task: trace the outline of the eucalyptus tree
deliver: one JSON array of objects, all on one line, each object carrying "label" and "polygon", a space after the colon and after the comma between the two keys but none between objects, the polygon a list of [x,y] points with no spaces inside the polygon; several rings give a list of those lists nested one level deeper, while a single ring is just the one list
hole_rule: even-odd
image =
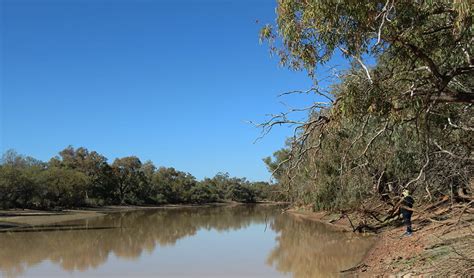
[{"label": "eucalyptus tree", "polygon": [[66,207],[79,207],[87,205],[86,190],[89,183],[88,176],[81,172],[70,169],[54,167],[50,167],[41,173],[37,185],[41,191],[39,195],[40,199],[38,202],[39,207],[45,208]]},{"label": "eucalyptus tree", "polygon": [[[276,25],[266,25],[260,32],[261,39],[269,43],[271,51],[279,56],[281,64],[295,70],[305,70],[314,81],[314,86],[305,90],[289,92],[285,94],[302,93],[318,95],[320,100],[306,108],[309,116],[305,122],[297,122],[289,118],[292,111],[275,115],[261,126],[266,133],[275,125],[285,123],[296,124],[295,133],[287,148],[276,154],[274,161],[267,159],[267,163],[278,179],[282,179],[281,172],[284,167],[286,192],[300,201],[305,198],[321,204],[322,200],[336,200],[338,195],[347,204],[356,195],[359,201],[370,195],[369,189],[382,194],[397,188],[409,188],[424,193],[430,201],[435,195],[457,192],[461,195],[468,190],[473,170],[473,130],[474,76],[472,6],[468,1],[349,1],[278,0]],[[350,61],[349,68],[335,73],[332,87],[318,86],[324,66],[336,54]]]},{"label": "eucalyptus tree", "polygon": [[190,191],[197,183],[196,178],[190,174],[185,172],[179,171],[172,167],[160,167],[155,173],[154,178],[154,182],[159,194],[159,196],[162,200],[162,202],[175,203],[184,203],[189,201],[190,195]]},{"label": "eucalyptus tree", "polygon": [[15,150],[7,150],[3,155],[0,164],[0,207],[7,208],[17,207],[24,208],[32,208],[38,205],[41,198],[39,198],[39,189],[37,185],[38,176],[45,169],[46,164],[38,160],[28,156],[19,155]]},{"label": "eucalyptus tree", "polygon": [[105,204],[113,202],[112,200],[110,192],[113,192],[114,184],[115,180],[110,166],[107,161],[107,158],[95,151],[90,151],[86,148],[80,147],[76,149],[71,146],[69,146],[59,152],[59,156],[53,157],[49,162],[49,166],[68,169],[78,171],[86,175],[87,175],[89,183],[86,186],[85,197],[91,205]]},{"label": "eucalyptus tree", "polygon": [[139,189],[143,182],[145,178],[144,174],[141,169],[142,165],[140,159],[135,156],[129,156],[127,157],[119,158],[115,159],[112,165],[111,165],[113,173],[116,178],[115,187],[116,185],[115,192],[117,196],[120,204],[124,204],[132,202],[137,202],[135,194]]}]

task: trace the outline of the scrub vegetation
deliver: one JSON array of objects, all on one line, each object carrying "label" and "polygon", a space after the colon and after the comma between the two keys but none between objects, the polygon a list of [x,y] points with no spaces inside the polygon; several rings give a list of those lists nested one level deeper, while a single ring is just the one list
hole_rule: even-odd
[{"label": "scrub vegetation", "polygon": [[[261,31],[261,40],[269,44],[271,52],[279,57],[282,65],[294,70],[306,71],[315,84],[306,90],[283,93],[282,97],[293,94],[313,95],[318,100],[301,109],[294,109],[274,115],[266,122],[259,124],[265,134],[277,125],[288,124],[295,127],[293,136],[287,140],[285,147],[264,160],[287,198],[296,205],[310,206],[315,210],[343,210],[364,209],[376,216],[382,211],[370,209],[372,205],[364,206],[371,200],[393,205],[394,199],[405,188],[413,192],[418,205],[433,203],[446,196],[453,202],[463,202],[472,205],[473,183],[474,79],[472,5],[464,1],[316,1],[278,0],[276,25],[266,25]],[[341,70],[332,68],[326,71],[325,63],[336,55],[349,62],[348,68]],[[295,119],[302,111],[308,112],[304,121]]]},{"label": "scrub vegetation", "polygon": [[[285,147],[264,160],[285,197],[297,208],[313,211],[330,211],[348,220],[354,231],[380,231],[385,228],[397,226],[400,193],[407,188],[416,200],[414,211],[417,230],[429,225],[423,232],[428,239],[435,234],[442,242],[446,236],[456,236],[463,252],[451,252],[455,260],[462,263],[446,269],[446,274],[465,274],[474,271],[472,226],[474,207],[473,149],[474,145],[474,100],[473,5],[467,0],[439,1],[339,1],[277,0],[276,24],[268,24],[261,29],[260,38],[269,45],[271,53],[278,57],[282,65],[293,70],[306,72],[313,81],[313,87],[282,93],[282,99],[291,95],[310,95],[315,101],[302,108],[295,108],[273,115],[265,122],[258,124],[264,136],[275,127],[286,124],[294,127],[294,135],[287,140]],[[373,267],[382,265],[380,257],[389,258],[411,242],[398,240],[393,240],[377,249],[365,262]],[[348,66],[343,69],[328,64],[333,57],[347,61]],[[471,236],[461,242],[461,232],[470,230]],[[387,245],[399,250],[387,255]],[[382,271],[397,272],[397,268],[390,266]],[[367,269],[368,265],[362,264],[354,269]]]},{"label": "scrub vegetation", "polygon": [[272,186],[265,182],[250,182],[243,178],[230,177],[228,173],[219,173],[214,177],[198,181],[195,177],[188,173],[165,167],[156,168],[151,161],[142,163],[139,158],[132,156],[115,159],[110,165],[105,157],[94,151],[89,151],[84,148],[68,147],[47,162],[43,162],[30,157],[20,155],[12,150],[6,152],[3,156],[0,166],[0,208],[58,209],[76,207],[111,205],[150,205],[173,204],[197,204],[227,201],[234,201],[250,203],[268,199],[273,193]]}]

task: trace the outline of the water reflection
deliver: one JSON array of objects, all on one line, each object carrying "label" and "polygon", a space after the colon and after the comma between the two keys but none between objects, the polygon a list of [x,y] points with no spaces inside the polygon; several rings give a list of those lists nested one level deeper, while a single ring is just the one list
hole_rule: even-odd
[{"label": "water reflection", "polygon": [[64,270],[71,271],[77,270],[81,271],[91,268],[95,268],[106,262],[108,257],[112,252],[119,257],[131,259],[138,258],[145,251],[152,252],[158,245],[163,246],[173,245],[180,239],[193,235],[200,229],[215,229],[219,231],[235,230],[243,228],[255,223],[263,223],[266,217],[272,217],[276,212],[275,207],[262,206],[236,206],[234,207],[193,208],[148,210],[112,214],[102,217],[87,220],[61,223],[77,226],[78,222],[85,228],[102,227],[115,227],[114,229],[96,230],[97,229],[84,230],[7,233],[0,234],[0,269],[8,276],[14,276],[20,274],[26,269],[45,260],[49,260],[61,266]]},{"label": "water reflection", "polygon": [[350,233],[335,232],[324,225],[316,222],[306,221],[292,217],[278,216],[271,225],[273,230],[279,233],[276,246],[268,256],[267,263],[275,266],[279,272],[290,273],[295,277],[339,277],[341,271],[352,267],[360,261],[372,244],[372,239],[368,238],[363,238]]},{"label": "water reflection", "polygon": [[[317,274],[335,273],[339,270],[353,266],[357,262],[367,249],[369,242],[342,234],[329,231],[323,226],[308,222],[299,221],[289,216],[280,215],[278,208],[271,206],[236,206],[232,207],[193,208],[147,210],[113,214],[88,220],[60,223],[64,225],[70,225],[75,228],[70,230],[6,233],[0,234],[0,272],[13,277],[25,273],[28,269],[45,261],[49,261],[67,271],[83,271],[98,268],[107,262],[111,255],[128,260],[140,260],[141,255],[150,254],[159,246],[174,246],[179,240],[196,235],[197,231],[216,230],[222,233],[243,231],[256,224],[268,223],[268,237],[276,237],[274,248],[269,254],[265,250],[267,265],[273,265],[279,272],[290,273],[296,277],[313,277]],[[219,256],[214,264],[219,265]]]}]

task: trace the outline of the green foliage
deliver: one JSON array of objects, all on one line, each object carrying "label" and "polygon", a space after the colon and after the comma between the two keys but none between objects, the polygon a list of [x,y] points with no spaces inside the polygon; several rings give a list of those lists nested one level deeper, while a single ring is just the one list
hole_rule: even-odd
[{"label": "green foliage", "polygon": [[154,180],[159,191],[163,194],[165,199],[170,203],[184,203],[188,202],[189,197],[189,192],[197,183],[195,179],[191,174],[175,170],[174,168],[160,167],[155,175]]},{"label": "green foliage", "polygon": [[69,146],[48,162],[44,163],[29,157],[22,156],[13,151],[7,151],[3,156],[0,166],[0,208],[40,208],[47,209],[92,206],[129,204],[140,205],[180,204],[184,203],[199,204],[214,202],[229,201],[254,202],[261,200],[267,200],[273,197],[271,192],[272,186],[264,182],[251,183],[244,179],[231,177],[226,173],[219,173],[215,177],[197,181],[195,177],[188,173],[165,167],[156,168],[150,160],[142,164],[139,158],[132,156],[116,159],[110,166],[105,157],[94,151],[89,152],[86,148],[75,148]]},{"label": "green foliage", "polygon": [[6,208],[21,206],[19,207],[24,207],[31,206],[33,201],[31,196],[35,194],[34,182],[24,169],[18,169],[10,165],[2,165],[0,169],[2,173],[0,177],[0,200]]},{"label": "green foliage", "polygon": [[200,204],[212,202],[217,202],[219,199],[216,188],[212,186],[208,186],[202,183],[198,183],[197,185],[191,188],[188,195],[189,195],[189,200],[187,200],[191,203]]},{"label": "green foliage", "polygon": [[40,194],[41,198],[40,207],[75,207],[84,206],[86,203],[86,189],[89,182],[87,175],[83,173],[70,169],[51,167],[41,172],[39,179],[40,184],[42,184],[43,188],[40,187],[41,192]]},{"label": "green foliage", "polygon": [[256,201],[256,196],[255,191],[250,188],[249,186],[236,183],[231,185],[230,186],[226,194],[227,198],[235,201],[248,203],[252,203]]},{"label": "green foliage", "polygon": [[115,192],[117,193],[117,197],[120,204],[132,203],[135,204],[139,203],[139,199],[137,197],[138,192],[143,191],[142,188],[143,184],[145,181],[145,174],[141,171],[142,165],[141,161],[135,156],[131,156],[129,157],[119,158],[114,161],[112,165],[112,170],[116,179],[116,184]]},{"label": "green foliage", "polygon": [[2,157],[2,163],[0,166],[0,201],[3,207],[7,208],[18,207],[29,207],[34,206],[39,203],[40,199],[39,196],[40,190],[36,185],[38,182],[37,177],[44,167],[43,163],[30,157],[24,157],[9,149]]},{"label": "green foliage", "polygon": [[[306,122],[297,129],[296,136],[287,142],[286,147],[264,160],[288,198],[297,204],[311,205],[316,209],[334,210],[357,208],[371,198],[387,200],[389,195],[396,195],[401,188],[410,188],[422,204],[443,195],[456,196],[458,191],[468,192],[473,179],[473,128],[474,78],[472,6],[468,1],[376,1],[369,2],[339,1],[312,1],[278,0],[276,26],[266,25],[260,33],[261,39],[269,42],[271,51],[279,55],[282,64],[296,70],[306,70],[316,85],[310,92],[320,95],[323,90],[333,101],[323,108],[311,109]],[[350,68],[338,73],[337,80],[329,89],[319,87],[315,69],[322,67],[337,52],[350,62]],[[367,56],[376,64],[368,66]]]}]

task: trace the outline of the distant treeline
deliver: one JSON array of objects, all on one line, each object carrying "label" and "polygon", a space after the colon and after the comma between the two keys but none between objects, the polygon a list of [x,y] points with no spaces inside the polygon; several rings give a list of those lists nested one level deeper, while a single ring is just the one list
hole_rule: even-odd
[{"label": "distant treeline", "polygon": [[112,164],[107,163],[107,158],[94,151],[90,151],[82,147],[75,149],[70,146],[63,150],[56,156],[45,162],[26,156],[20,155],[11,149],[3,155],[0,165],[0,208],[33,208],[44,209],[127,204],[134,205],[189,204],[197,204],[226,201],[251,202],[279,198],[273,185],[266,182],[250,182],[243,178],[230,177],[228,173],[219,173],[214,177],[199,181],[189,173],[178,171],[173,168],[162,167],[158,168],[150,161],[142,163],[136,156],[131,156],[115,159]]}]

